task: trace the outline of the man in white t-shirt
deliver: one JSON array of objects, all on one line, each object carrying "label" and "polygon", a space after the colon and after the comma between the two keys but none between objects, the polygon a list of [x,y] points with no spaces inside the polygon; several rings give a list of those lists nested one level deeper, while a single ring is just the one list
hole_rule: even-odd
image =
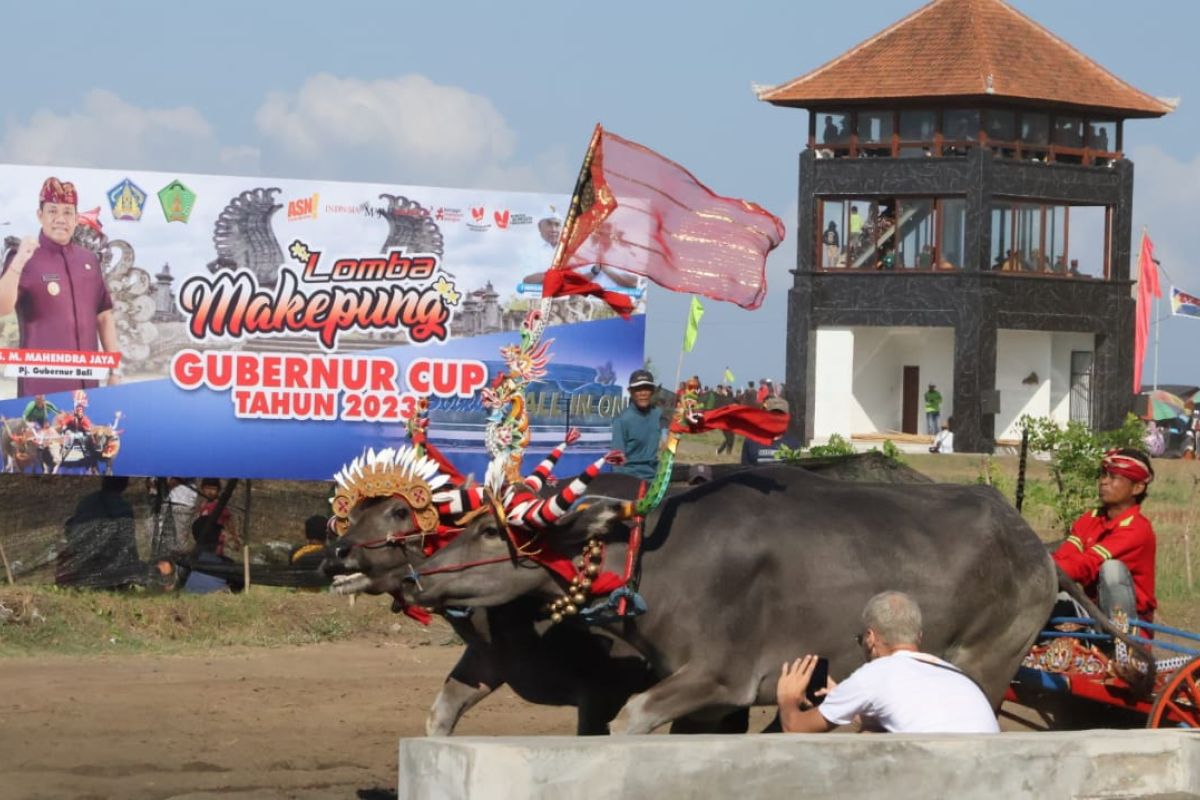
[{"label": "man in white t-shirt", "polygon": [[824,732],[859,719],[864,730],[911,733],[993,733],[999,731],[995,713],[981,689],[970,677],[945,661],[918,650],[921,636],[921,612],[913,598],[895,591],[880,593],[869,600],[863,613],[864,632],[858,637],[868,662],[839,684],[829,679],[826,687],[814,694],[825,697],[819,706],[811,704],[805,693],[819,658],[809,654],[791,664],[785,663],[776,689],[783,732]]}]

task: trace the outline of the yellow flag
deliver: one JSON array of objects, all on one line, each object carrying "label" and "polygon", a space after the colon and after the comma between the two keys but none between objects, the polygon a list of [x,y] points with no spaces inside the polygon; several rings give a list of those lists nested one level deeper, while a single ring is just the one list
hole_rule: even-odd
[{"label": "yellow flag", "polygon": [[684,352],[692,352],[698,332],[698,327],[704,311],[704,310],[697,296],[693,295],[691,299],[691,303],[683,347]]}]

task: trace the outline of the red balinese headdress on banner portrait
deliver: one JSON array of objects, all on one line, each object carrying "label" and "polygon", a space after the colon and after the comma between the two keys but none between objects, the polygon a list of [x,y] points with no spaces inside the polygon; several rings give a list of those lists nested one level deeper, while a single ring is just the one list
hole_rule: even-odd
[{"label": "red balinese headdress on banner portrait", "polygon": [[56,203],[77,205],[78,201],[77,193],[73,183],[60,181],[54,177],[48,177],[43,184],[39,196],[40,203]]}]

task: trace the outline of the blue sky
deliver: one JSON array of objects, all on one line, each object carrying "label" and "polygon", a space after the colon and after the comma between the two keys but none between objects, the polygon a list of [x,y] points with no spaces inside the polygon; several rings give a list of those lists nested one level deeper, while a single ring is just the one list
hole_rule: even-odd
[{"label": "blue sky", "polygon": [[[5,9],[7,37],[0,162],[243,174],[558,192],[568,192],[591,127],[597,121],[684,164],[717,192],[757,200],[794,228],[797,158],[807,126],[804,112],[760,104],[750,86],[780,83],[818,66],[918,7],[918,0],[857,0],[854,4],[802,2],[659,2],[558,3],[262,2],[210,0],[204,3],[13,4]],[[1180,0],[1130,4],[1113,0],[1017,0],[1012,4],[1135,86],[1157,96],[1183,98],[1177,112],[1163,119],[1128,123],[1126,149],[1136,164],[1134,230],[1148,225],[1170,279],[1192,293],[1200,293],[1200,264],[1192,257],[1196,209],[1200,208],[1200,106],[1187,93],[1200,65],[1194,34],[1200,7]],[[770,260],[768,301],[756,313],[710,302],[697,346],[683,368],[714,382],[728,364],[739,379],[784,376],[786,290],[795,251],[790,238]],[[650,299],[646,350],[667,379],[675,371],[687,300],[658,290]],[[1162,382],[1200,382],[1200,366],[1192,355],[1200,320],[1175,318],[1162,323],[1159,375]]]}]

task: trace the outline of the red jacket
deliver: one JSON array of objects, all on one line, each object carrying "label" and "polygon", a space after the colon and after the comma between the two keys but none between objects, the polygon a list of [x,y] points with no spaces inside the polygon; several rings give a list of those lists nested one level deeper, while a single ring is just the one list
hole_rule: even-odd
[{"label": "red jacket", "polygon": [[1068,576],[1082,585],[1090,597],[1096,598],[1097,580],[1101,566],[1107,559],[1117,559],[1127,566],[1133,579],[1138,615],[1149,622],[1158,603],[1155,596],[1155,572],[1156,538],[1150,521],[1140,514],[1140,506],[1135,505],[1111,521],[1103,509],[1093,510],[1081,516],[1072,526],[1071,534],[1053,555],[1054,560]]}]

